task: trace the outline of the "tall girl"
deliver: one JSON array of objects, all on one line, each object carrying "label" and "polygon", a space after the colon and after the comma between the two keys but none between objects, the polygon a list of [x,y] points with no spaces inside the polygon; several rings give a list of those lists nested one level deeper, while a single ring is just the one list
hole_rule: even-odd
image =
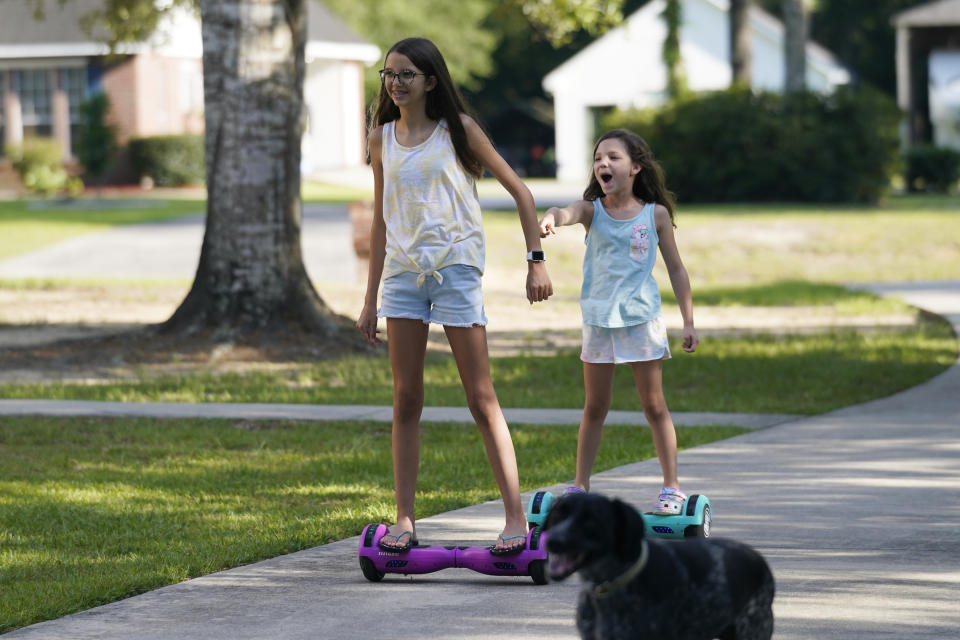
[{"label": "tall girl", "polygon": [[[388,346],[394,384],[392,438],[397,522],[381,540],[382,547],[400,552],[417,543],[414,502],[419,462],[419,423],[424,401],[423,371],[429,323],[439,323],[444,327],[466,394],[469,409],[482,434],[487,456],[505,506],[505,525],[491,552],[513,554],[525,546],[526,523],[520,496],[517,465],[511,436],[497,399],[490,375],[481,284],[484,261],[484,236],[475,180],[487,169],[515,199],[526,242],[526,294],[530,303],[547,300],[553,289],[544,264],[533,196],[469,115],[451,79],[443,57],[431,40],[410,37],[397,43],[388,51],[381,74],[382,84],[373,112],[369,143],[375,190],[369,274],[364,305],[356,325],[371,346],[380,342],[376,328],[378,316],[386,318]],[[376,306],[381,277],[383,282],[380,310]],[[525,255],[518,248],[517,259],[522,264]]]},{"label": "tall girl", "polygon": [[683,318],[682,349],[693,353],[700,342],[694,328],[692,296],[688,275],[679,255],[674,236],[674,199],[665,186],[664,174],[645,141],[627,130],[613,130],[602,136],[595,147],[593,171],[583,199],[563,208],[550,208],[540,221],[540,237],[556,234],[556,227],[581,223],[586,231],[581,300],[583,342],[582,353],[586,401],[579,430],[575,484],[566,491],[588,491],[591,472],[602,438],[603,423],[610,407],[615,364],[630,364],[643,409],[650,425],[663,476],[663,486],[652,512],[665,515],[679,514],[687,495],[680,490],[677,467],[677,445],[675,429],[662,390],[662,361],[671,357],[666,331],[661,317],[659,289],[652,274],[659,246]]}]

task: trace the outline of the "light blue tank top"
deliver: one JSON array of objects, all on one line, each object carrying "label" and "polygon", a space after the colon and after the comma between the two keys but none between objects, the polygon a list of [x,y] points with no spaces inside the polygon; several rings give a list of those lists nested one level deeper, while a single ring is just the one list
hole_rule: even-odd
[{"label": "light blue tank top", "polygon": [[583,264],[583,282],[581,292],[582,319],[584,323],[602,327],[625,327],[647,322],[660,315],[661,300],[658,286],[652,274],[659,240],[654,219],[655,203],[647,203],[636,217],[626,220],[614,219],[606,212],[599,198],[594,201],[594,215],[585,241],[586,249]]}]

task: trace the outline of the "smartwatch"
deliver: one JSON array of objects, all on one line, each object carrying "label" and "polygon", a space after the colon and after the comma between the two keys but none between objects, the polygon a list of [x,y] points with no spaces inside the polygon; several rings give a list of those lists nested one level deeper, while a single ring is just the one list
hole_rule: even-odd
[{"label": "smartwatch", "polygon": [[528,252],[526,257],[527,261],[532,262],[545,262],[545,253],[541,250],[534,250]]}]

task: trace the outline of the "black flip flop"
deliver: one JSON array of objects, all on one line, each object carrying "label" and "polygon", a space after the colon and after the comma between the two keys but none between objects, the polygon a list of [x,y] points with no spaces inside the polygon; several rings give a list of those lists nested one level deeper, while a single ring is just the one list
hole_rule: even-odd
[{"label": "black flip flop", "polygon": [[[489,547],[490,553],[496,556],[502,556],[513,555],[522,552],[526,547],[525,543],[518,546],[501,549],[497,549],[496,546]],[[505,543],[511,540],[521,538],[526,539],[526,534],[520,534],[513,536],[505,537],[501,534],[497,534],[500,542]]]},{"label": "black flip flop", "polygon": [[[379,548],[385,551],[396,553],[402,553],[407,551],[413,547],[419,545],[419,543],[413,536],[412,532],[408,530],[404,530],[399,534],[392,534],[388,532],[382,536],[378,544]],[[384,545],[383,540],[389,536],[399,543],[399,539],[405,535],[409,536],[407,543],[404,545],[396,546]]]}]

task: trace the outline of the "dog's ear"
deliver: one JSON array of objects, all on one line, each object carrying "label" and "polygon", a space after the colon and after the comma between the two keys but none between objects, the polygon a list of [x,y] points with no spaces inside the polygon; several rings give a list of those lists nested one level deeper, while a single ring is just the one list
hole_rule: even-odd
[{"label": "dog's ear", "polygon": [[613,499],[612,505],[615,527],[615,547],[614,551],[619,558],[625,561],[635,558],[644,534],[644,525],[641,516],[637,510],[630,505],[618,499]]}]

